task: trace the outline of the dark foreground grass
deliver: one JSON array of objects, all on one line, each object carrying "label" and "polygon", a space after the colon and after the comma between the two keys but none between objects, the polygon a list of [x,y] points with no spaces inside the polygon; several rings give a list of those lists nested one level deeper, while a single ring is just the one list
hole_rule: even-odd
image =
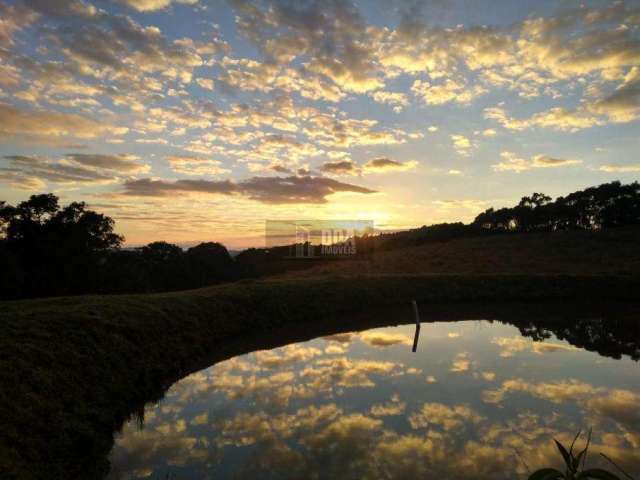
[{"label": "dark foreground grass", "polygon": [[568,276],[484,275],[478,276],[381,275],[377,276],[340,276],[317,278],[244,282],[185,292],[150,295],[90,296],[0,303],[0,478],[41,479],[101,478],[108,470],[106,456],[112,445],[112,434],[131,413],[147,401],[161,396],[165,388],[181,377],[210,363],[252,348],[247,335],[267,335],[282,327],[297,329],[336,322],[340,315],[394,305],[407,305],[413,298],[422,303],[475,303],[561,301],[633,301],[638,299],[640,276]]}]

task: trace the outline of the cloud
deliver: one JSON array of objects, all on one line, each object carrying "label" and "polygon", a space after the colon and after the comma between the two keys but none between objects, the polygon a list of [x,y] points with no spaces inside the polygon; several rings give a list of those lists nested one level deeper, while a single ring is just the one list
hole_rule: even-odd
[{"label": "cloud", "polygon": [[48,111],[28,111],[8,105],[0,103],[0,140],[5,142],[16,141],[45,144],[60,144],[68,138],[91,139],[107,135],[123,135],[129,130],[125,127],[117,127],[105,122],[100,122],[77,114]]},{"label": "cloud", "polygon": [[355,163],[349,159],[340,159],[333,161],[326,162],[321,166],[320,170],[326,173],[336,175],[360,175],[364,173],[381,173],[405,171],[415,169],[419,162],[413,160],[404,162],[397,161],[384,157],[379,157],[366,162],[362,167]]},{"label": "cloud", "polygon": [[551,157],[544,155],[535,155],[529,160],[518,157],[515,153],[507,151],[501,152],[502,161],[491,166],[497,172],[510,171],[518,173],[537,168],[553,168],[577,165],[582,163],[582,160],[570,159],[562,159]]},{"label": "cloud", "polygon": [[363,145],[394,145],[404,143],[410,139],[421,138],[421,134],[414,134],[400,129],[384,128],[379,128],[377,120],[361,119],[338,118],[334,115],[324,114],[319,114],[309,119],[310,125],[302,131],[311,139],[326,147],[341,148]]},{"label": "cloud", "polygon": [[361,173],[359,166],[350,160],[338,160],[336,161],[332,161],[326,162],[321,166],[320,170],[325,173],[337,175],[357,175]]},{"label": "cloud", "polygon": [[173,171],[187,175],[195,175],[199,176],[208,175],[217,175],[226,173],[230,173],[230,170],[222,167],[222,163],[220,161],[194,156],[184,156],[173,155],[165,157]]},{"label": "cloud", "polygon": [[462,104],[469,104],[474,98],[487,92],[487,90],[479,85],[468,87],[462,82],[447,78],[440,84],[433,84],[429,82],[420,80],[415,80],[411,87],[411,91],[426,104],[431,105],[440,105],[451,102]]},{"label": "cloud", "polygon": [[383,90],[379,90],[368,94],[375,101],[379,103],[386,104],[393,106],[394,112],[399,112],[405,107],[409,105],[408,97],[406,94],[397,92],[388,92]]},{"label": "cloud", "polygon": [[453,134],[449,136],[453,143],[453,148],[459,155],[464,156],[469,156],[471,152],[475,145],[468,138],[463,135],[459,134]]},{"label": "cloud", "polygon": [[114,183],[117,179],[117,173],[112,169],[90,168],[72,159],[54,160],[44,157],[15,156],[5,156],[4,159],[9,161],[9,166],[0,168],[1,179],[26,187],[41,187],[44,182],[50,182],[64,184],[95,184]]},{"label": "cloud", "polygon": [[30,8],[39,13],[52,17],[78,16],[87,17],[91,17],[96,15],[97,9],[92,5],[81,0],[24,0],[24,3]]},{"label": "cloud", "polygon": [[329,195],[339,192],[349,192],[365,194],[375,193],[373,190],[322,177],[303,177],[291,176],[289,177],[255,177],[239,182],[233,182],[229,180],[218,181],[204,180],[178,180],[173,182],[164,180],[143,179],[127,181],[124,185],[124,194],[134,196],[168,196],[179,194],[197,193],[227,195],[239,194],[260,202],[274,204],[299,203],[321,204],[326,202]]},{"label": "cloud", "polygon": [[0,46],[12,46],[14,43],[14,34],[27,27],[36,20],[37,16],[34,12],[20,5],[8,5],[3,2],[0,6]]},{"label": "cloud", "polygon": [[[629,122],[640,118],[640,67],[634,66],[624,77],[622,83],[609,95],[596,100],[590,104],[590,109],[595,112],[607,116],[610,121],[617,122]],[[640,55],[640,46],[637,54]]]},{"label": "cloud", "polygon": [[12,171],[11,169],[0,168],[0,183],[5,183],[14,188],[19,190],[34,191],[43,191],[47,188],[47,184],[42,179],[20,175],[19,172]]},{"label": "cloud", "polygon": [[65,155],[71,161],[80,165],[130,174],[148,173],[151,168],[149,165],[138,162],[139,157],[133,155],[121,154],[110,155],[102,154],[82,154],[75,153]]},{"label": "cloud", "polygon": [[569,159],[560,159],[543,155],[537,155],[532,158],[532,164],[534,168],[552,168],[570,165],[575,165],[583,163],[581,160]]},{"label": "cloud", "polygon": [[637,164],[615,164],[607,164],[600,166],[598,170],[609,173],[619,173],[636,172],[640,172],[640,164],[636,163]]},{"label": "cloud", "polygon": [[212,91],[214,90],[214,82],[212,79],[206,78],[199,78],[195,80],[197,84],[204,89]]},{"label": "cloud", "polygon": [[366,23],[357,8],[349,2],[329,2],[313,1],[302,4],[275,1],[263,3],[246,0],[237,0],[233,3],[236,10],[236,22],[240,31],[261,50],[266,58],[278,64],[288,64],[297,59],[304,59],[304,70],[322,75],[344,90],[360,93],[381,88],[384,84],[376,67],[373,48],[369,41],[369,36]]},{"label": "cloud", "polygon": [[[98,78],[108,79],[120,88],[109,90],[117,103],[145,108],[138,98],[131,102],[129,94],[148,96],[148,90],[157,92],[162,91],[166,80],[187,84],[191,82],[193,69],[202,65],[204,61],[198,52],[200,44],[189,38],[183,38],[168,40],[157,26],[143,26],[127,16],[115,15],[100,11],[100,13],[81,23],[59,20],[59,28],[51,33],[51,41],[79,72]],[[153,78],[148,77],[149,74],[159,74]]]},{"label": "cloud", "polygon": [[550,128],[556,130],[573,132],[584,129],[603,124],[603,120],[598,118],[585,109],[571,110],[561,107],[552,108],[546,111],[537,113],[526,119],[516,119],[509,117],[503,108],[494,107],[484,109],[484,114],[485,118],[495,120],[505,128],[518,131],[525,130],[533,127]]},{"label": "cloud", "polygon": [[308,71],[251,59],[239,59],[226,56],[220,61],[225,70],[215,79],[226,88],[252,92],[273,93],[297,93],[304,98],[312,100],[323,100],[331,102],[337,102],[347,95],[342,90],[332,82],[321,75]]},{"label": "cloud", "polygon": [[364,171],[369,173],[379,173],[397,171],[405,171],[415,169],[418,164],[418,161],[409,161],[403,162],[397,161],[384,157],[380,157],[368,161],[364,166]]},{"label": "cloud", "polygon": [[[172,0],[118,0],[122,3],[136,10],[141,12],[152,11],[158,10],[166,8],[172,4]],[[175,3],[182,4],[192,5],[196,4],[198,0],[173,0]]]}]

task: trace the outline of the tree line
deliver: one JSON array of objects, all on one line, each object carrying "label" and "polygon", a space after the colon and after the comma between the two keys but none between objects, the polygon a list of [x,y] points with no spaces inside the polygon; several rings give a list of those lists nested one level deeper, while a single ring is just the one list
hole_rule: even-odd
[{"label": "tree line", "polygon": [[623,186],[618,180],[594,187],[590,187],[553,200],[547,194],[537,193],[522,197],[517,205],[498,209],[490,208],[479,214],[469,225],[461,222],[437,224],[399,232],[382,234],[368,240],[374,244],[368,248],[387,250],[423,244],[429,242],[450,240],[454,238],[504,233],[548,232],[566,230],[599,230],[622,226],[640,224],[640,185],[637,181]]},{"label": "tree line", "polygon": [[637,181],[625,186],[617,181],[578,191],[552,201],[551,197],[541,193],[535,193],[529,197],[525,196],[515,207],[496,209],[491,208],[477,216],[472,225],[491,230],[525,232],[538,231],[549,231],[579,229],[588,230],[596,230],[626,225],[640,224],[640,186]]},{"label": "tree line", "polygon": [[33,195],[16,206],[0,202],[0,299],[93,293],[125,293],[166,291],[193,288],[235,279],[234,262],[226,248],[219,243],[209,242],[200,244],[186,250],[166,242],[154,242],[137,249],[121,249],[124,238],[114,232],[114,222],[111,218],[88,209],[85,203],[77,201],[61,208],[58,198],[51,194]]},{"label": "tree line", "polygon": [[[142,293],[188,289],[246,278],[252,278],[310,266],[319,260],[290,260],[291,246],[247,249],[233,259],[222,243],[206,242],[187,249],[162,241],[153,242],[143,247],[131,249],[122,248],[124,238],[114,232],[114,219],[88,209],[84,202],[74,202],[62,207],[54,194],[40,194],[13,206],[0,201],[0,299],[94,293]],[[640,224],[640,185],[636,182],[627,185],[612,182],[572,193],[554,200],[540,192],[523,197],[516,206],[497,209],[490,208],[477,216],[473,222],[466,225],[460,222],[427,226],[400,232],[381,234],[354,239],[359,258],[378,249],[387,250],[472,236],[505,233],[521,233],[578,229],[597,230]]]}]

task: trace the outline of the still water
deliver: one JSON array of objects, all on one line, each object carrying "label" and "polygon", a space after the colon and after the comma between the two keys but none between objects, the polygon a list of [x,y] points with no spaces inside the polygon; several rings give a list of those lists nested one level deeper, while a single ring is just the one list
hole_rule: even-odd
[{"label": "still water", "polygon": [[182,479],[345,479],[526,478],[527,471],[548,466],[561,466],[552,438],[568,443],[579,430],[594,429],[587,465],[611,468],[598,453],[603,452],[636,478],[640,478],[640,369],[637,343],[603,329],[600,323],[549,329],[537,325],[519,326],[474,319],[470,321],[422,323],[416,353],[412,352],[415,324],[332,335],[236,357],[193,374],[174,384],[159,403],[145,407],[144,422],[132,420],[118,434],[110,457],[113,479],[165,478]]}]

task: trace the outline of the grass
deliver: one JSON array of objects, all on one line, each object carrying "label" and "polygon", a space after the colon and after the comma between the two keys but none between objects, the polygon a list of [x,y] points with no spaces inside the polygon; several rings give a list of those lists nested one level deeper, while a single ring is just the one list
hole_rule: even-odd
[{"label": "grass", "polygon": [[312,332],[308,326],[337,322],[341,315],[358,310],[409,303],[411,299],[433,303],[485,302],[599,299],[603,301],[636,299],[640,280],[632,276],[410,275],[369,275],[365,276],[338,276],[290,280],[249,281],[184,292],[149,295],[95,296],[47,299],[4,303],[0,316],[0,421],[3,431],[0,441],[0,477],[24,479],[39,478],[98,478],[109,470],[106,456],[112,445],[112,432],[136,409],[152,398],[159,398],[166,387],[186,374],[229,356],[252,348],[248,334],[261,337],[284,327]]}]

